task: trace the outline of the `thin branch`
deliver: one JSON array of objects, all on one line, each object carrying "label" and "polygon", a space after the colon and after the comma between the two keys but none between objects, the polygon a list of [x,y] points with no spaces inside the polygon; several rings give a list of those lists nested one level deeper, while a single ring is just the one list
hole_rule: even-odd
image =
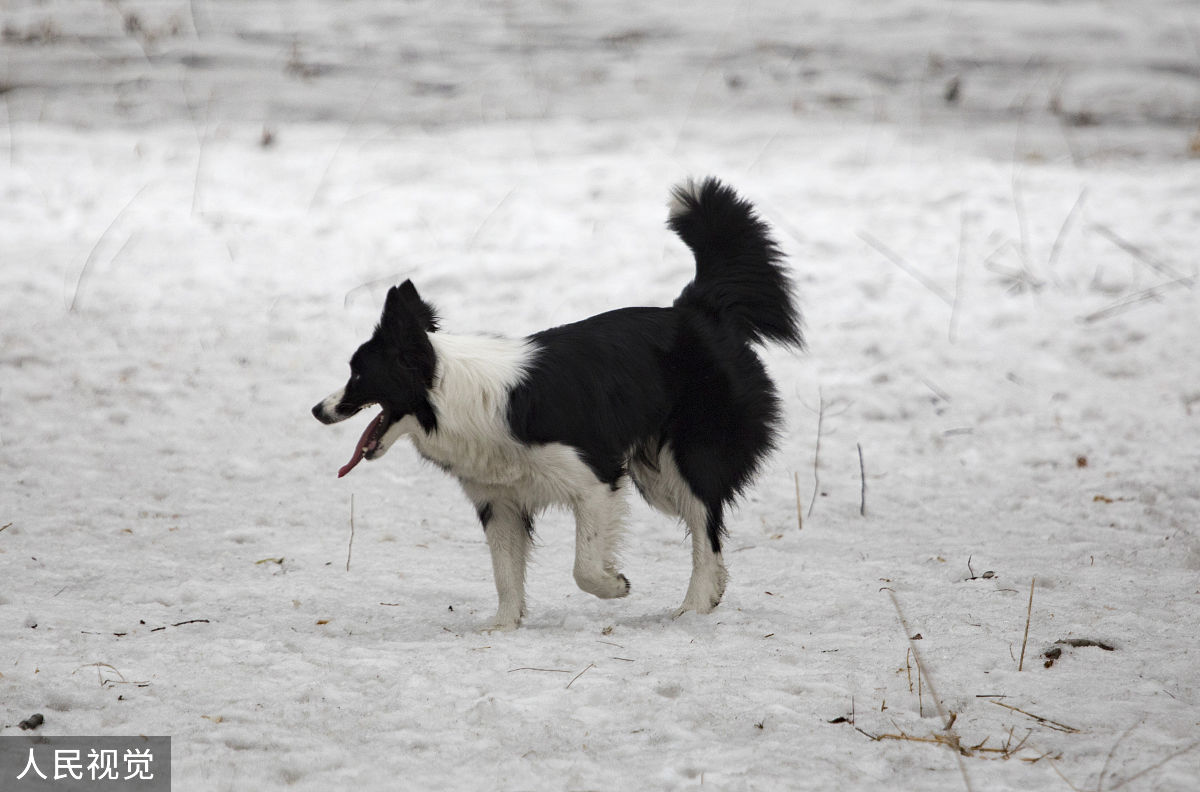
[{"label": "thin branch", "polygon": [[917,647],[912,637],[913,633],[903,613],[897,597],[893,591],[889,589],[888,593],[903,629],[918,671],[918,681],[923,676],[930,681],[931,696],[934,700],[939,715],[942,719],[945,729],[949,729],[952,723],[951,719],[943,707],[932,680],[926,672]]},{"label": "thin branch", "polygon": [[811,516],[815,507],[815,503],[819,492],[819,458],[824,414],[826,405],[819,386],[818,393],[819,397],[817,430],[813,466],[813,471],[814,485],[809,507],[807,512],[807,516]]},{"label": "thin branch", "polygon": [[196,215],[200,204],[201,186],[206,148],[209,138],[210,123],[213,99],[215,92],[210,92],[205,108],[204,126],[202,132],[197,131],[198,143],[198,151],[194,178],[191,211],[192,216]]},{"label": "thin branch", "polygon": [[351,492],[350,505],[350,516],[349,521],[350,527],[350,531],[345,568],[347,572],[350,570],[352,547],[355,533],[354,516],[354,494]]},{"label": "thin branch", "polygon": [[1073,792],[1083,792],[1076,786],[1062,773],[1054,762],[1052,758],[1047,758],[1047,761],[1052,770],[1068,785]]},{"label": "thin branch", "polygon": [[932,679],[922,661],[911,630],[904,615],[895,592],[889,589],[888,594],[894,607],[917,666],[919,682],[923,678],[929,683],[930,691],[939,715],[944,725],[943,729],[947,737],[946,744],[954,750],[956,759],[967,791],[972,792],[972,785],[962,756],[963,750],[958,737],[951,732],[956,716],[947,713],[941,702]]},{"label": "thin branch", "polygon": [[595,663],[591,663],[577,674],[573,677],[567,685],[566,688],[569,689],[573,683],[585,673],[589,670],[595,667]]},{"label": "thin branch", "polygon": [[355,128],[383,78],[382,74],[371,87],[339,141],[323,170],[319,181],[310,199],[308,211],[312,211],[325,186],[330,171],[334,162],[337,158],[346,140]]},{"label": "thin branch", "polygon": [[1022,269],[1027,272],[1030,260],[1029,243],[1029,235],[1022,193],[1020,186],[1019,175],[1015,158],[1011,180],[1011,187],[1014,209],[1017,216],[1019,235],[1019,249],[1022,262]]},{"label": "thin branch", "polygon": [[797,521],[798,531],[802,531],[803,527],[803,512],[800,488],[799,475],[798,471],[794,471],[794,476],[797,516]]},{"label": "thin branch", "polygon": [[865,517],[865,503],[867,487],[865,477],[865,468],[861,443],[856,443],[857,447],[860,471],[860,480],[861,484],[860,493],[860,516]]},{"label": "thin branch", "polygon": [[750,173],[780,136],[780,132],[776,131],[761,148],[757,154],[745,169],[746,174]]},{"label": "thin branch", "polygon": [[1050,728],[1069,733],[1078,733],[1080,730],[1076,728],[1029,712],[1009,704],[989,699],[990,703],[1019,713],[1025,715]]},{"label": "thin branch", "polygon": [[1160,768],[1168,762],[1182,755],[1191,751],[1200,746],[1200,741],[1196,741],[1181,749],[1169,755],[1160,761],[1122,780],[1111,788],[1110,792],[1114,792],[1140,777],[1153,770]]},{"label": "thin branch", "polygon": [[1025,656],[1031,617],[1034,589],[1036,578],[1031,579],[1029,598],[1027,609],[1027,619],[1025,625],[1024,634],[1018,668],[1018,672],[1023,670],[1023,661]]},{"label": "thin branch", "polygon": [[102,233],[91,249],[78,276],[68,311],[73,312],[77,311],[79,294],[84,281],[95,259],[97,253],[101,245],[113,229],[138,198],[151,185],[147,183],[142,185],[117,213]]},{"label": "thin branch", "polygon": [[1106,307],[1093,312],[1080,318],[1083,323],[1087,324],[1106,319],[1130,309],[1141,303],[1151,300],[1158,299],[1165,290],[1182,286],[1190,288],[1193,282],[1193,278],[1188,277],[1160,284],[1132,294],[1122,298]]},{"label": "thin branch", "polygon": [[953,308],[954,298],[943,289],[909,264],[897,254],[880,241],[866,231],[859,231],[857,236],[903,271],[915,279],[928,290]]},{"label": "thin branch", "polygon": [[192,624],[202,623],[206,624],[211,622],[207,619],[191,619],[185,621],[153,628],[149,631],[152,633],[166,630],[168,626],[173,627],[177,627]]},{"label": "thin branch", "polygon": [[557,669],[533,667],[518,667],[516,668],[509,669],[508,673],[523,671],[545,672],[550,673],[571,673],[571,671],[567,669]]},{"label": "thin branch", "polygon": [[492,219],[499,211],[517,190],[520,185],[516,185],[509,190],[484,218],[471,236],[467,244],[467,250],[473,249],[479,236],[487,226]]},{"label": "thin branch", "polygon": [[1084,203],[1088,192],[1085,186],[1080,192],[1076,200],[1066,216],[1053,243],[1047,262],[1047,269],[1052,275],[1056,265],[1069,229]]},{"label": "thin branch", "polygon": [[1107,774],[1110,764],[1119,746],[1141,723],[1139,722],[1134,724],[1119,736],[1108,753],[1097,782],[1097,792],[1103,790],[1104,779]]},{"label": "thin branch", "polygon": [[958,329],[958,320],[964,276],[964,253],[966,245],[967,223],[967,214],[965,208],[961,212],[959,241],[956,262],[955,288],[948,327],[948,341],[953,344],[957,341]]},{"label": "thin branch", "polygon": [[1089,228],[1098,233],[1113,244],[1153,270],[1175,282],[1183,282],[1190,287],[1195,279],[1183,275],[1172,267],[1156,259],[1140,247],[1118,235],[1107,226],[1093,223]]}]

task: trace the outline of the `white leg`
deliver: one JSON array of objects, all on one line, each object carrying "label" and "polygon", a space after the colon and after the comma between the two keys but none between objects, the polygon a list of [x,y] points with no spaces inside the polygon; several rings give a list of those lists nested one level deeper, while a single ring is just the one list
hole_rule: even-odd
[{"label": "white leg", "polygon": [[654,465],[638,460],[631,460],[630,471],[639,490],[650,505],[666,514],[682,518],[692,538],[693,567],[689,584],[683,603],[674,613],[675,618],[688,611],[710,613],[719,603],[726,587],[727,573],[720,552],[713,549],[708,533],[709,511],[695,495],[680,473],[671,448],[663,446]]},{"label": "white leg", "polygon": [[531,525],[529,516],[514,504],[507,502],[488,502],[478,507],[491,554],[495,585],[498,593],[499,605],[494,621],[494,629],[503,630],[517,629],[525,612],[525,570],[531,543],[530,537]]},{"label": "white leg", "polygon": [[688,525],[692,540],[693,550],[693,567],[688,588],[682,606],[673,614],[676,618],[689,610],[704,614],[712,612],[720,602],[723,596],[727,580],[727,573],[721,553],[713,550],[707,531],[707,520],[693,522],[689,520]]},{"label": "white leg", "polygon": [[576,545],[574,571],[575,581],[582,590],[604,599],[625,597],[630,589],[630,584],[625,576],[616,571],[616,554],[623,529],[627,506],[623,484],[615,490],[604,484],[599,483],[577,496],[573,504],[576,520]]}]

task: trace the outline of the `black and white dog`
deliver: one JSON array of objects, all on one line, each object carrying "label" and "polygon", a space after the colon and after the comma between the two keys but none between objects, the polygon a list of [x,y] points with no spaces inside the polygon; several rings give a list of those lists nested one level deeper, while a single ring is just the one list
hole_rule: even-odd
[{"label": "black and white dog", "polygon": [[374,404],[382,408],[361,436],[340,477],[364,459],[379,459],[401,436],[407,436],[422,456],[456,477],[477,511],[490,549],[499,603],[495,628],[516,628],[525,612],[525,573],[535,515],[550,505],[566,505],[576,519],[575,580],[581,589],[601,598],[625,597],[631,586],[616,566],[630,480],[653,507],[683,520],[692,538],[693,571],[683,603],[676,613],[713,611],[723,597],[727,576],[721,553],[725,509],[748,484],[772,447],[780,418],[780,401],[753,344],[772,341],[802,348],[801,324],[780,250],[751,205],[717,179],[680,184],[673,192],[668,224],[695,253],[696,276],[670,307],[626,307],[519,339],[440,333],[435,309],[421,298],[410,280],[390,289],[375,334],[353,354],[348,383],[312,409],[322,423],[339,422]]}]

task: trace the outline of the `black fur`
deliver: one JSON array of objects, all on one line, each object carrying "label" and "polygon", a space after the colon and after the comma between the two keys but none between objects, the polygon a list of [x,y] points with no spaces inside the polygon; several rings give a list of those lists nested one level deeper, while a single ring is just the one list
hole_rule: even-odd
[{"label": "black fur", "polygon": [[680,472],[709,512],[708,536],[715,552],[719,551],[724,530],[722,508],[743,491],[772,447],[781,412],[774,386],[750,343],[772,340],[802,347],[800,317],[792,301],[780,251],[750,205],[715,179],[706,180],[693,194],[676,194],[684,210],[668,221],[695,253],[698,273],[671,308],[624,308],[531,335],[536,355],[527,376],[511,393],[507,420],[514,435],[525,443],[562,443],[575,447],[599,479],[614,486],[625,473],[630,448],[652,461],[664,444],[671,445]]},{"label": "black fur", "polygon": [[706,313],[713,322],[752,342],[771,340],[800,348],[804,346],[799,313],[791,298],[791,286],[782,265],[782,253],[750,203],[740,198],[736,192],[716,179],[709,178],[693,189],[677,188],[673,195],[683,211],[673,212],[668,224],[694,252],[697,270],[696,278],[683,291],[676,303]]},{"label": "black fur", "polygon": [[406,415],[413,414],[425,431],[435,431],[438,419],[428,397],[436,368],[436,355],[426,334],[438,330],[434,308],[420,298],[410,279],[398,286],[389,289],[382,314],[371,338],[359,347],[350,360],[351,373],[341,401],[331,415],[324,413],[321,403],[313,408],[313,414],[324,423],[332,423],[355,414],[369,404],[380,404],[386,409],[387,421],[381,432]]}]

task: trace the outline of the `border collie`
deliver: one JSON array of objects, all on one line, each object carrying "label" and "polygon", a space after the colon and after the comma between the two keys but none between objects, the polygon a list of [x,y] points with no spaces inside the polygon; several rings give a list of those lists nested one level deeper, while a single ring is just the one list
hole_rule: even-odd
[{"label": "border collie", "polygon": [[726,507],[745,489],[774,444],[781,412],[775,388],[753,346],[770,340],[802,349],[801,323],[781,251],[751,205],[718,180],[688,181],[673,189],[668,225],[695,254],[696,275],[670,307],[625,307],[519,339],[442,333],[435,310],[408,280],[388,292],[378,327],[351,358],[349,382],[313,408],[316,419],[331,425],[374,405],[381,409],[362,434],[340,478],[362,461],[378,459],[401,437],[407,436],[420,455],[457,478],[475,508],[489,545],[499,602],[494,628],[515,629],[525,613],[525,575],[535,515],[552,504],[571,508],[576,522],[574,578],[580,588],[600,598],[626,597],[631,586],[617,566],[629,481],[653,507],[683,521],[692,538],[693,573],[682,604],[675,613],[710,613],[723,597],[727,575],[721,552]]}]

